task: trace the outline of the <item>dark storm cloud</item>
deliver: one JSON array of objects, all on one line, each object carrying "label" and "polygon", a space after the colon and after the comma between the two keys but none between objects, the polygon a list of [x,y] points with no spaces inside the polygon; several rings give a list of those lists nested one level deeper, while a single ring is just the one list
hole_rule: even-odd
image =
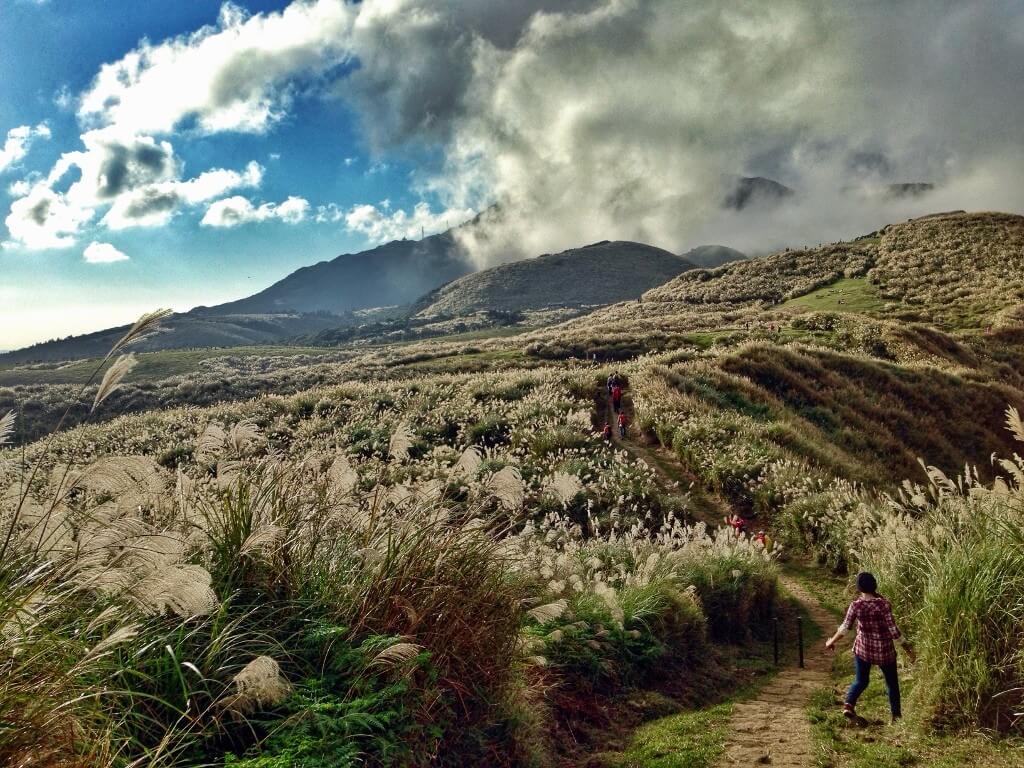
[{"label": "dark storm cloud", "polygon": [[[249,14],[226,3],[219,24],[154,45],[147,43],[101,70],[81,102],[80,116],[123,136],[164,135],[185,124],[203,132],[267,130],[286,114],[295,94],[324,89],[347,98],[357,108],[370,148],[379,152],[424,145],[444,154],[443,172],[415,177],[415,191],[436,195],[447,209],[481,209],[498,200],[509,213],[486,236],[468,243],[483,261],[552,251],[601,238],[640,239],[679,251],[710,240],[752,251],[854,235],[909,215],[956,207],[1019,210],[1024,206],[1024,97],[1024,17],[1019,0],[901,0],[779,0],[739,3],[727,0],[525,0],[497,3],[490,0],[310,0],[292,3],[281,14]],[[143,186],[160,171],[156,143],[144,152],[110,147],[101,194]],[[757,205],[729,211],[721,205],[738,177],[769,177],[796,192],[769,212]],[[892,198],[890,184],[933,182],[935,191]]]},{"label": "dark storm cloud", "polygon": [[181,197],[174,191],[162,191],[158,189],[145,189],[124,208],[123,214],[126,219],[143,219],[154,215],[174,211],[181,203]]},{"label": "dark storm cloud", "polygon": [[30,207],[27,215],[32,221],[41,226],[45,224],[49,216],[52,202],[48,199],[42,199]]},{"label": "dark storm cloud", "polygon": [[359,109],[364,129],[373,147],[380,150],[410,141],[448,141],[455,123],[466,115],[465,97],[476,75],[474,62],[481,44],[507,50],[516,44],[536,13],[555,11],[571,14],[587,11],[599,5],[599,0],[513,0],[497,3],[487,0],[463,0],[446,2],[408,2],[386,10],[378,10],[378,4],[366,2],[351,43],[359,67],[338,83],[338,92],[354,100]]},{"label": "dark storm cloud", "polygon": [[174,172],[172,154],[169,145],[156,143],[151,140],[135,138],[127,141],[108,139],[97,143],[103,156],[99,160],[96,181],[96,196],[102,200],[109,200],[138,187],[167,178]]}]

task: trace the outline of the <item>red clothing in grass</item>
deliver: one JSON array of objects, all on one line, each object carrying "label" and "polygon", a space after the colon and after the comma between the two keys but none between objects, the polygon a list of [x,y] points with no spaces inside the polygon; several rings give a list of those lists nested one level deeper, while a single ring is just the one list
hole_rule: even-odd
[{"label": "red clothing in grass", "polygon": [[860,598],[851,603],[840,629],[845,632],[851,630],[856,624],[857,634],[853,649],[854,654],[865,661],[875,664],[888,664],[896,662],[896,649],[893,641],[902,636],[895,622],[890,604],[886,599],[880,597],[875,599]]}]

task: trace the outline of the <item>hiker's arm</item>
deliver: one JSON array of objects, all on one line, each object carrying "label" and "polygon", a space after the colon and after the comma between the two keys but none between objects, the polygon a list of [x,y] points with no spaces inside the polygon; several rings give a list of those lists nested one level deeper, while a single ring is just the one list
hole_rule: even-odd
[{"label": "hiker's arm", "polygon": [[825,645],[827,649],[832,649],[834,646],[846,633],[844,629],[840,628],[830,639],[826,641]]},{"label": "hiker's arm", "polygon": [[839,626],[836,632],[825,644],[827,649],[832,649],[835,644],[852,628],[856,619],[856,603],[852,603],[849,608],[843,622]]},{"label": "hiker's arm", "polygon": [[890,608],[887,617],[887,626],[893,640],[901,640],[901,646],[911,662],[916,661],[916,654],[912,645],[908,640],[903,637],[896,623]]}]

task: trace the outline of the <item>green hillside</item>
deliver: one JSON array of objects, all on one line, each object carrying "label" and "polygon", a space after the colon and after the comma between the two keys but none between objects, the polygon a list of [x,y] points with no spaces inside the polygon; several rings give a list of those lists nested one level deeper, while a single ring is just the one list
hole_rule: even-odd
[{"label": "green hillside", "polygon": [[643,292],[693,267],[691,263],[666,251],[639,243],[620,241],[603,241],[585,247],[502,265],[463,277],[438,289],[417,302],[412,311],[420,316],[463,315],[482,310],[513,311],[535,310],[558,307],[578,307],[609,304],[638,298]]},{"label": "green hillside", "polygon": [[[282,348],[146,353],[118,387],[83,386],[87,365],[18,367],[2,370],[0,433],[23,444],[0,452],[0,516],[11,534],[0,567],[0,650],[6,663],[0,711],[0,761],[26,765],[37,752],[53,765],[154,763],[249,768],[292,766],[713,766],[742,752],[754,764],[795,764],[812,752],[836,758],[830,765],[1019,765],[1024,567],[1024,466],[1019,458],[1024,440],[1024,217],[1005,214],[947,214],[891,225],[857,240],[674,273],[636,300],[607,304],[615,265],[686,265],[676,256],[635,244],[604,243],[456,280],[431,297],[444,325],[464,306],[544,307],[562,292],[554,276],[578,281],[599,309],[539,328],[475,329],[412,342],[354,337],[336,349]],[[902,667],[908,722],[882,726],[880,694],[863,698],[864,725],[847,726],[832,693],[849,675],[848,654],[827,656],[820,637],[834,628],[850,576],[865,568],[877,574],[919,661]],[[603,439],[599,429],[615,418],[605,384],[613,371],[624,381],[625,434]],[[778,721],[793,740],[760,743]],[[69,407],[66,428],[40,441]],[[732,515],[746,519],[744,532],[722,524]],[[797,637],[805,638],[806,665],[797,665]]]}]

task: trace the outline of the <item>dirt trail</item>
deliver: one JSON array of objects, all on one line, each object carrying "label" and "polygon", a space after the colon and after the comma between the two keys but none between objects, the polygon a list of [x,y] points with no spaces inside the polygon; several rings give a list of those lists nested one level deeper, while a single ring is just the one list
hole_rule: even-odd
[{"label": "dirt trail", "polygon": [[[823,643],[816,641],[805,648],[805,668],[794,667],[783,670],[753,699],[736,704],[727,731],[730,735],[726,751],[718,766],[751,766],[766,765],[802,768],[813,764],[813,748],[810,725],[806,710],[813,693],[829,686],[832,660]],[[808,591],[792,579],[782,576],[780,582],[805,608],[804,616],[828,634],[835,620]]]},{"label": "dirt trail", "polygon": [[662,488],[667,491],[689,492],[693,519],[705,523],[709,526],[719,526],[731,512],[728,503],[719,497],[706,491],[697,477],[684,468],[670,451],[658,445],[650,445],[639,439],[633,423],[633,411],[628,399],[624,398],[623,403],[629,425],[626,438],[620,438],[617,426],[617,415],[614,411],[611,399],[601,394],[605,407],[605,418],[613,428],[612,443],[645,463],[653,469]]},{"label": "dirt trail", "polygon": [[[813,747],[810,723],[806,711],[813,693],[829,686],[832,657],[817,640],[805,646],[805,667],[789,667],[777,674],[755,698],[736,704],[727,731],[729,738],[719,767],[772,765],[787,768],[803,768],[813,764]],[[636,433],[631,429],[624,440],[619,437],[611,401],[608,397],[605,401],[607,421],[613,425],[613,443],[651,466],[665,487],[678,485],[684,490],[693,482],[691,493],[695,518],[711,525],[718,525],[731,513],[727,501],[702,491],[699,481],[683,468],[672,454],[629,438]],[[779,583],[804,606],[804,618],[818,626],[826,636],[836,620],[812,594],[791,578],[781,574]],[[628,418],[632,421],[632,413],[624,401]]]}]

